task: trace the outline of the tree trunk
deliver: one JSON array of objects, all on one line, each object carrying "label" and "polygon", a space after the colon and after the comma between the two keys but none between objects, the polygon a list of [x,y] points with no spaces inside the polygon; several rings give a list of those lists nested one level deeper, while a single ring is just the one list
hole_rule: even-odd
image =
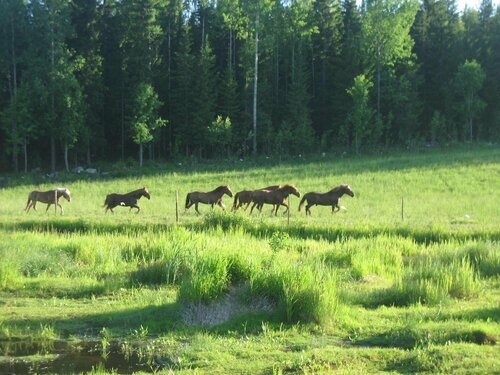
[{"label": "tree trunk", "polygon": [[[12,102],[15,107],[17,100],[17,64],[15,50],[15,41],[14,20],[12,15],[11,18],[11,38],[12,60],[12,83],[13,91]],[[14,114],[12,125],[13,151],[12,154],[14,170],[17,174],[18,170],[18,155],[17,116],[18,115]]]},{"label": "tree trunk", "polygon": [[228,57],[228,67],[230,72],[232,73],[232,30],[230,27],[229,32],[229,40]]},{"label": "tree trunk", "polygon": [[381,93],[380,95],[381,73],[380,54],[380,46],[378,46],[377,49],[377,120],[379,123],[380,119],[380,99]]},{"label": "tree trunk", "polygon": [[51,161],[51,172],[54,173],[56,169],[56,149],[55,138],[52,134],[50,137],[50,143]]},{"label": "tree trunk", "polygon": [[[55,122],[55,110],[54,79],[54,72],[55,58],[54,41],[53,30],[53,26],[51,23],[51,80],[52,84],[51,91],[51,121]],[[56,168],[56,151],[55,138],[53,133],[50,138],[51,144],[51,172],[54,173]],[[55,124],[50,124],[52,128]],[[54,129],[51,130],[54,132]]]},{"label": "tree trunk", "polygon": [[28,159],[27,144],[27,140],[25,136],[23,144],[24,154],[24,172],[27,173],[28,171]]},{"label": "tree trunk", "polygon": [[205,35],[205,20],[204,9],[201,9],[201,28],[202,26],[201,35],[201,49],[202,51],[204,47]]},{"label": "tree trunk", "polygon": [[124,90],[123,86],[123,82],[122,80],[122,84],[121,103],[121,160],[124,161],[124,145],[125,141],[124,128],[124,105],[123,90]]},{"label": "tree trunk", "polygon": [[141,168],[143,165],[143,145],[141,142],[139,145],[139,162]]},{"label": "tree trunk", "polygon": [[276,57],[275,65],[276,63],[275,72],[275,88],[276,94],[275,92],[276,98],[276,105],[280,104],[279,103],[279,42],[277,38],[276,40],[276,49],[275,53]]},{"label": "tree trunk", "polygon": [[[171,63],[172,59],[171,58],[171,20],[169,16],[168,27],[168,69],[167,67],[168,75],[168,117],[169,121],[172,118],[171,113],[171,107],[172,109],[171,102]],[[173,155],[173,128],[170,122],[168,125],[168,138],[169,154],[171,158]]]},{"label": "tree trunk", "polygon": [[69,168],[68,153],[68,145],[65,141],[64,146],[64,158],[65,168],[67,172],[69,172]]},{"label": "tree trunk", "polygon": [[255,156],[257,153],[257,92],[258,70],[258,40],[259,18],[259,11],[256,15],[255,28],[255,49],[254,68],[254,72],[253,105],[253,155]]},{"label": "tree trunk", "polygon": [[90,166],[91,164],[91,154],[90,143],[87,147],[86,157],[87,165]]}]

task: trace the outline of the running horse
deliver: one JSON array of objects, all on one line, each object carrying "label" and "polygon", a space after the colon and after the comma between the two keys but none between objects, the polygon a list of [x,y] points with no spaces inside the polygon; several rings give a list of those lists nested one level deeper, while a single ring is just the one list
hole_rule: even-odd
[{"label": "running horse", "polygon": [[289,207],[285,200],[291,194],[300,197],[300,193],[297,188],[293,185],[284,185],[274,191],[260,190],[253,191],[252,198],[253,203],[250,213],[251,214],[256,205],[261,212],[263,204],[271,204],[277,206],[273,210],[276,216],[280,206],[284,205],[287,209],[285,213],[289,211]]},{"label": "running horse", "polygon": [[145,185],[142,189],[138,189],[134,191],[124,194],[111,193],[106,196],[103,208],[106,207],[105,214],[109,210],[114,213],[113,209],[117,206],[130,207],[129,212],[130,212],[132,208],[136,208],[138,214],[141,208],[137,205],[137,201],[143,196],[150,200],[150,193]]},{"label": "running horse", "polygon": [[332,206],[332,213],[336,212],[335,211],[335,207],[339,212],[340,208],[338,204],[340,198],[345,194],[354,197],[354,193],[349,185],[344,184],[336,187],[329,191],[325,193],[310,192],[305,194],[300,202],[298,210],[300,211],[303,204],[307,201],[306,210],[306,215],[311,213],[310,208],[315,205]]},{"label": "running horse", "polygon": [[195,209],[198,214],[200,214],[198,207],[198,203],[210,204],[213,209],[215,204],[219,206],[223,209],[225,209],[222,199],[223,195],[226,194],[230,197],[233,197],[233,194],[229,186],[230,185],[223,185],[218,187],[212,191],[208,192],[199,192],[197,191],[188,193],[186,197],[185,208],[185,212],[193,205],[195,205]]},{"label": "running horse", "polygon": [[64,188],[56,188],[58,189],[41,192],[43,191],[33,191],[29,193],[28,200],[25,209],[28,213],[31,207],[36,212],[36,202],[47,203],[46,213],[50,207],[53,203],[61,209],[61,216],[63,213],[63,209],[59,201],[60,197],[64,197],[69,203],[71,200],[71,194],[68,188]]},{"label": "running horse", "polygon": [[274,191],[281,187],[281,185],[272,185],[274,186],[269,186],[264,188],[253,190],[244,190],[236,193],[234,199],[232,210],[233,211],[235,211],[242,207],[245,203],[246,205],[247,206],[243,209],[246,211],[251,203],[252,203],[252,195],[255,191],[259,190]]}]

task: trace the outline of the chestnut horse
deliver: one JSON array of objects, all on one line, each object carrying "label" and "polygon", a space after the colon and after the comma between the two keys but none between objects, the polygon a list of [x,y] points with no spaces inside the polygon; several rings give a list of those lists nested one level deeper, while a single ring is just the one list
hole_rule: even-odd
[{"label": "chestnut horse", "polygon": [[208,192],[199,192],[197,191],[188,193],[186,197],[185,208],[185,213],[194,203],[196,212],[199,214],[198,205],[200,203],[206,204],[210,204],[213,208],[216,203],[219,206],[223,209],[226,209],[222,201],[222,196],[226,193],[229,197],[233,197],[233,194],[228,184],[218,187],[212,191]]},{"label": "chestnut horse", "polygon": [[106,207],[105,214],[109,210],[114,214],[113,208],[119,206],[130,207],[129,212],[133,208],[137,208],[137,214],[140,210],[140,208],[137,204],[137,201],[143,196],[150,200],[150,193],[145,185],[143,188],[124,194],[111,193],[106,196],[104,204],[104,207]]},{"label": "chestnut horse", "polygon": [[335,209],[340,210],[338,204],[339,198],[346,194],[354,198],[354,193],[351,189],[349,185],[340,185],[325,193],[310,192],[305,194],[300,202],[298,210],[300,211],[303,204],[307,201],[306,210],[306,215],[311,213],[310,208],[315,205],[332,206],[332,213],[334,213]]},{"label": "chestnut horse", "polygon": [[285,200],[290,194],[300,197],[300,193],[297,188],[293,185],[285,185],[273,191],[261,190],[257,190],[253,192],[252,197],[253,204],[250,213],[251,214],[255,206],[257,206],[260,212],[261,211],[263,204],[271,204],[276,206],[273,210],[276,217],[279,207],[282,205],[288,209],[284,212],[286,213],[289,209],[289,207]]},{"label": "chestnut horse", "polygon": [[56,204],[61,210],[61,216],[63,213],[63,209],[59,202],[59,199],[62,195],[69,203],[71,200],[71,196],[70,191],[66,188],[59,188],[57,189],[43,192],[39,191],[34,191],[30,192],[25,210],[27,213],[32,207],[36,212],[36,203],[39,201],[47,204],[46,213],[52,204]]},{"label": "chestnut horse", "polygon": [[273,191],[278,189],[281,185],[272,185],[274,186],[269,186],[264,188],[253,190],[246,190],[238,192],[235,195],[233,204],[232,211],[235,211],[241,207],[246,203],[246,207],[244,208],[245,212],[247,210],[252,201],[252,195],[254,191],[258,190],[262,190]]}]

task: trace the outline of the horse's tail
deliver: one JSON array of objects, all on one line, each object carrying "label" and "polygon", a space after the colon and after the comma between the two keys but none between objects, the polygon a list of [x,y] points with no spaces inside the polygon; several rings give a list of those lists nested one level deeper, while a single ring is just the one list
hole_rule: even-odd
[{"label": "horse's tail", "polygon": [[236,193],[234,197],[233,206],[232,210],[235,211],[236,211],[239,197],[239,193],[240,192]]},{"label": "horse's tail", "polygon": [[185,207],[187,210],[188,206],[188,205],[190,201],[190,194],[189,192],[186,196]]},{"label": "horse's tail", "polygon": [[104,203],[102,207],[105,207],[109,205],[109,200],[110,196],[108,194],[105,199]]},{"label": "horse's tail", "polygon": [[298,210],[300,213],[301,209],[301,208],[305,201],[307,200],[308,194],[305,194],[301,200],[298,207]]}]

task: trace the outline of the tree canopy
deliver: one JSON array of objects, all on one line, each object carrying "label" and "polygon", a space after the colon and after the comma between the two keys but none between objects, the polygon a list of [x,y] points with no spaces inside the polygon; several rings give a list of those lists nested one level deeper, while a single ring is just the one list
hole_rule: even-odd
[{"label": "tree canopy", "polygon": [[132,157],[167,160],[176,157],[243,157],[253,154],[301,154],[330,150],[363,152],[374,148],[429,143],[500,140],[500,13],[489,0],[483,0],[479,8],[457,12],[456,0],[365,0],[360,5],[354,0],[103,0],[7,0],[0,2],[0,164],[2,171],[42,167],[54,170],[104,160],[112,161]]}]

